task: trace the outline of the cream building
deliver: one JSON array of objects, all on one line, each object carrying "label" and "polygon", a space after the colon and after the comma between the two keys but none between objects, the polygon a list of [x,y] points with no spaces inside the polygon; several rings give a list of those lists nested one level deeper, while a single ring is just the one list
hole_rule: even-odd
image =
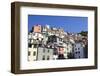
[{"label": "cream building", "polygon": [[36,45],[30,45],[32,46],[28,48],[28,61],[36,61],[37,59],[37,50]]}]

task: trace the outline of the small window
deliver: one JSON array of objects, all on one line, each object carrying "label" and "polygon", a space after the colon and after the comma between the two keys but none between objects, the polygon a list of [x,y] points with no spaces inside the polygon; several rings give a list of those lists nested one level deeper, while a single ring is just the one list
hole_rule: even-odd
[{"label": "small window", "polygon": [[80,48],[77,49],[80,50]]},{"label": "small window", "polygon": [[28,56],[30,56],[30,51],[28,51]]},{"label": "small window", "polygon": [[34,50],[33,55],[34,56],[36,56],[36,52]]},{"label": "small window", "polygon": [[43,56],[42,60],[45,60],[45,56]]},{"label": "small window", "polygon": [[42,40],[43,42],[43,37]]},{"label": "small window", "polygon": [[49,49],[48,52],[49,54]]},{"label": "small window", "polygon": [[49,47],[52,48],[52,45]]},{"label": "small window", "polygon": [[50,60],[50,57],[48,55],[47,60]]},{"label": "small window", "polygon": [[77,48],[74,49],[77,50]]},{"label": "small window", "polygon": [[80,51],[77,52],[80,54]]},{"label": "small window", "polygon": [[32,46],[32,44],[28,44],[28,47],[31,48]]},{"label": "small window", "polygon": [[37,44],[34,44],[34,48],[37,48]]},{"label": "small window", "polygon": [[39,44],[39,47],[42,47],[42,44]]}]

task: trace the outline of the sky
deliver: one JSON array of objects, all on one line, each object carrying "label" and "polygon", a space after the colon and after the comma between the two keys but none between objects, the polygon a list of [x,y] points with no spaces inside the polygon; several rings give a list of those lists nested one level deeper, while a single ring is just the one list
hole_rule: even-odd
[{"label": "sky", "polygon": [[47,25],[46,24],[51,26],[49,27],[63,28],[65,32],[76,33],[78,33],[82,31],[87,31],[88,29],[88,17],[83,17],[69,16],[58,16],[44,15],[28,15],[28,30],[30,31],[34,25],[39,24],[43,26]]}]

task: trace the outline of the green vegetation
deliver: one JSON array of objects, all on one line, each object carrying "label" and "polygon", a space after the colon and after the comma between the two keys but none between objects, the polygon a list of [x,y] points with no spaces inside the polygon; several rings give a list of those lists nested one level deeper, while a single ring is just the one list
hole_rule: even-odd
[{"label": "green vegetation", "polygon": [[86,31],[82,31],[78,34],[81,34],[83,36],[87,36],[88,34],[88,32]]}]

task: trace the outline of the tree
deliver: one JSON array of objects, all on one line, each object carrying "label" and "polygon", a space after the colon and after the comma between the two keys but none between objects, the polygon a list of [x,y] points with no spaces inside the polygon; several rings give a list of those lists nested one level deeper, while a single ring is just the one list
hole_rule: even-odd
[{"label": "tree", "polygon": [[69,52],[71,53],[68,53],[67,57],[68,55],[68,59],[74,59],[74,57],[73,53]]},{"label": "tree", "polygon": [[88,34],[88,32],[86,31],[82,31],[78,34],[81,34],[83,36],[87,36]]}]

